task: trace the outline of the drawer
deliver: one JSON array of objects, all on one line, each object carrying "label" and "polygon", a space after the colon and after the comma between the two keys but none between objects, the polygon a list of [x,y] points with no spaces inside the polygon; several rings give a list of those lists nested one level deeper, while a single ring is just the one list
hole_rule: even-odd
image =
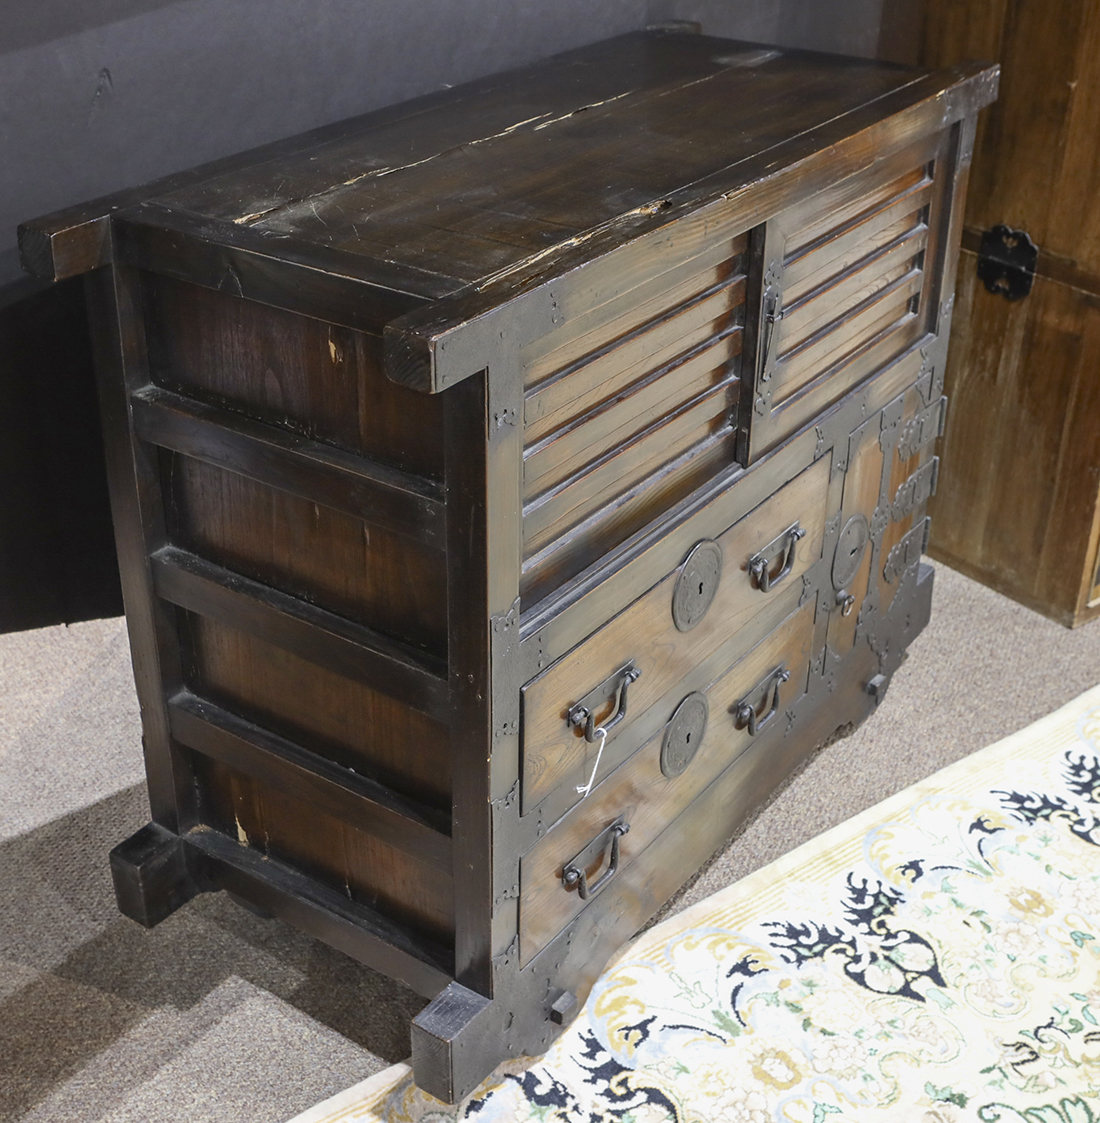
[{"label": "drawer", "polygon": [[[628,674],[634,679],[625,686],[625,715],[609,730],[601,763],[605,771],[644,741],[633,727],[682,680],[726,645],[726,667],[765,633],[760,622],[778,623],[778,601],[783,601],[789,614],[801,593],[801,575],[821,556],[831,461],[826,457],[816,462],[714,540],[721,555],[721,568],[709,607],[687,629],[676,625],[673,602],[689,603],[687,582],[693,572],[701,585],[706,584],[706,553],[716,555],[714,544],[705,547],[593,635],[523,688],[522,801],[525,814],[562,785],[576,786],[591,774],[600,740],[586,741],[584,728],[570,723],[570,711],[584,703],[597,724],[610,721],[622,706],[621,684]],[[769,561],[766,580],[750,573],[752,560],[764,553]],[[786,534],[797,525],[801,538]]]},{"label": "drawer", "polygon": [[[811,600],[702,691],[678,695],[658,734],[600,783],[522,858],[520,875],[520,933],[522,962],[526,964],[592,900],[606,891],[614,892],[614,871],[627,866],[688,805],[758,739],[782,736],[788,725],[784,710],[806,691],[816,605]],[[566,871],[571,867],[584,874],[584,883],[566,883]],[[710,855],[699,854],[700,863]]]}]

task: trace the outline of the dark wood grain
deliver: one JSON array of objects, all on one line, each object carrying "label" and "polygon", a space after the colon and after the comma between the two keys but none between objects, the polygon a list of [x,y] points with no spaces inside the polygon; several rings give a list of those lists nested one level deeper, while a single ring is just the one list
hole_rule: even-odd
[{"label": "dark wood grain", "polygon": [[1100,348],[1100,297],[1039,277],[1028,300],[1012,304],[988,292],[977,278],[974,255],[963,252],[949,386],[951,395],[939,490],[933,502],[932,555],[1069,626],[1100,616],[1100,604],[1092,604],[1096,556],[1096,516],[1100,486],[1100,398],[1094,371]]},{"label": "dark wood grain", "polygon": [[[225,470],[189,456],[172,456],[161,461],[172,543],[243,575],[365,625],[441,659],[446,658],[446,594],[444,553],[379,526],[374,510],[370,523],[334,508],[271,486],[251,475]],[[355,494],[361,494],[356,474]],[[336,489],[325,488],[326,498]]]},{"label": "dark wood grain", "polygon": [[264,910],[321,939],[359,961],[384,971],[429,998],[447,985],[453,967],[447,947],[409,931],[378,912],[316,882],[293,867],[240,846],[216,832],[197,830],[185,837],[186,845],[202,856],[205,876],[218,886],[230,890]]},{"label": "dark wood grain", "polygon": [[191,611],[222,622],[335,673],[369,684],[372,688],[425,713],[442,717],[446,695],[446,664],[327,611],[242,576],[172,545],[163,547],[152,555],[151,562],[155,589],[160,597]]},{"label": "dark wood grain", "polygon": [[[159,277],[146,277],[146,311],[153,380],[165,388],[235,410],[250,417],[432,479],[442,479],[442,422],[439,404],[391,383],[383,373],[380,337],[264,306],[256,302]],[[416,417],[417,440],[408,439],[411,418]]]},{"label": "dark wood grain", "polygon": [[143,440],[267,484],[300,497],[360,517],[380,527],[441,550],[444,542],[445,511],[441,489],[434,483],[262,423],[250,422],[236,414],[150,386],[134,395],[135,424]]},{"label": "dark wood grain", "polygon": [[[968,10],[928,0],[921,54],[935,65],[977,53],[1002,60],[1003,96],[978,122],[965,220],[967,252],[962,255],[946,388],[952,402],[942,453],[941,497],[933,501],[931,552],[969,575],[1071,627],[1100,615],[1095,591],[1100,508],[1100,427],[1090,371],[1100,358],[1100,209],[1095,203],[1100,174],[1092,141],[1100,124],[1100,12],[1081,0],[1061,0],[1044,11],[1005,1]],[[974,275],[980,232],[1000,223],[1025,230],[1041,249],[1033,294],[1012,305],[986,292]]]},{"label": "dark wood grain", "polygon": [[189,613],[186,617],[185,648],[186,682],[190,690],[331,760],[369,776],[403,794],[446,809],[451,803],[451,764],[446,727],[396,699],[212,618]]},{"label": "dark wood grain", "polygon": [[[996,71],[976,64],[934,73],[663,31],[584,49],[515,76],[462,89],[27,228],[26,256],[47,271],[107,260],[123,290],[114,321],[126,362],[105,361],[121,446],[140,466],[139,502],[119,506],[135,589],[136,651],[159,738],[150,774],[161,788],[181,761],[187,814],[134,843],[125,896],[133,914],[159,918],[198,888],[222,887],[438,997],[416,1022],[415,1076],[448,1100],[463,1095],[503,1058],[545,1052],[609,955],[824,738],[874,708],[927,616],[931,581],[918,562],[936,463],[944,343],[974,114],[995,93]],[[562,867],[622,814],[633,824],[615,880],[585,905],[562,882]],[[683,775],[659,763],[670,714],[693,693],[711,698],[711,727]],[[604,681],[631,659],[642,672],[599,762],[565,715],[585,695],[595,720],[609,720],[617,702]],[[725,552],[712,606],[693,622],[672,611],[675,587],[703,596],[705,576],[681,567],[702,538]],[[851,542],[841,524],[859,515],[871,539],[852,579],[836,577]]]},{"label": "dark wood grain", "polygon": [[394,792],[352,770],[336,764],[184,691],[169,701],[169,716],[173,736],[182,744],[289,795],[293,795],[325,812],[372,834],[384,842],[449,873],[451,868],[450,826],[449,817]]}]

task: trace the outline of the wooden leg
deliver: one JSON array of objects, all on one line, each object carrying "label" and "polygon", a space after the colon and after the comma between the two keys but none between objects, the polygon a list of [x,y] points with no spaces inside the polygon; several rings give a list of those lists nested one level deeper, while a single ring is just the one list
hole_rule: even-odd
[{"label": "wooden leg", "polygon": [[506,1055],[498,1027],[494,1026],[494,1006],[493,1001],[453,981],[413,1020],[411,1035],[414,1078],[419,1087],[446,1103],[454,1103],[471,1093]]},{"label": "wooden leg", "polygon": [[201,888],[188,867],[184,845],[179,837],[158,824],[151,822],[112,850],[109,857],[117,903],[122,913],[148,928],[153,927],[200,892]]}]

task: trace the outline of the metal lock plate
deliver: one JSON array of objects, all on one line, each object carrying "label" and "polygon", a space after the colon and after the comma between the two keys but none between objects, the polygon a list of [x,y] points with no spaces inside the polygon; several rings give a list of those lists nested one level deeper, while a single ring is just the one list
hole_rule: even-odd
[{"label": "metal lock plate", "polygon": [[704,694],[696,691],[684,698],[676,709],[667,728],[661,750],[660,763],[662,773],[670,779],[680,775],[692,761],[704,738],[709,714],[709,705]]},{"label": "metal lock plate", "polygon": [[832,580],[835,589],[839,590],[847,588],[859,569],[869,538],[869,526],[866,517],[861,514],[856,514],[849,519],[840,532],[832,565]]},{"label": "metal lock plate", "polygon": [[703,540],[694,547],[684,563],[674,588],[672,602],[672,611],[674,623],[677,629],[685,632],[691,630],[703,619],[715,596],[722,571],[723,555],[721,546],[713,540]]}]

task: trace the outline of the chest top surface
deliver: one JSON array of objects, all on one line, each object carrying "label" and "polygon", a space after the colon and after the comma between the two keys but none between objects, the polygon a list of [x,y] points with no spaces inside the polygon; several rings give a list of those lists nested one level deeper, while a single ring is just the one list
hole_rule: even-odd
[{"label": "chest top surface", "polygon": [[[158,197],[160,205],[282,239],[340,252],[351,269],[360,258],[403,266],[419,292],[430,295],[476,283],[564,246],[597,226],[629,216],[698,181],[771,153],[773,167],[792,140],[887,97],[921,88],[926,72],[803,52],[787,52],[695,35],[642,33],[622,38],[349,122],[336,136],[290,142],[284,151]],[[755,164],[744,170],[751,182],[764,169]]]},{"label": "chest top surface", "polygon": [[634,33],[374,112],[25,224],[20,233],[24,264],[32,272],[60,279],[112,260],[106,220],[137,208],[147,223],[167,225],[187,236],[371,283],[406,297],[378,317],[459,293],[520,284],[568,265],[579,252],[600,252],[674,216],[674,210],[752,187],[888,117],[928,102],[933,118],[956,117],[987,98],[972,88],[980,66],[935,72],[803,51],[790,51],[699,35],[651,31]]}]

